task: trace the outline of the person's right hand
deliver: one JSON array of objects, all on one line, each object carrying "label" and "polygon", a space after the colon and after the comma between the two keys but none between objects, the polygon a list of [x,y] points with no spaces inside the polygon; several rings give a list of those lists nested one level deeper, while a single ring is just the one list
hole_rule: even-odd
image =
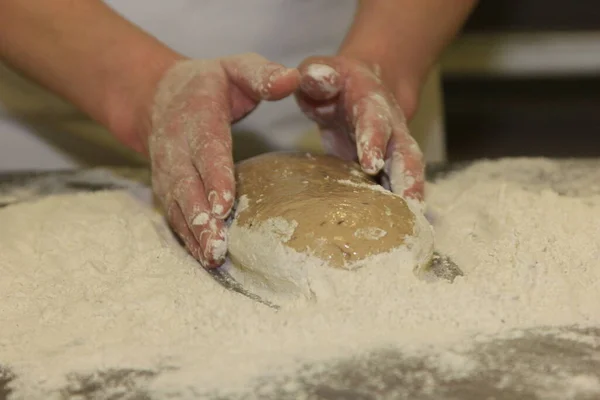
[{"label": "person's right hand", "polygon": [[187,60],[176,63],[164,76],[157,87],[150,130],[147,141],[151,164],[153,190],[164,208],[171,226],[185,244],[190,253],[206,267],[214,267],[223,263],[227,251],[227,235],[225,220],[231,212],[235,195],[235,183],[230,126],[253,110],[261,100],[278,100],[291,94],[297,89],[299,82],[299,72],[269,61],[257,54],[246,54],[214,60]]}]

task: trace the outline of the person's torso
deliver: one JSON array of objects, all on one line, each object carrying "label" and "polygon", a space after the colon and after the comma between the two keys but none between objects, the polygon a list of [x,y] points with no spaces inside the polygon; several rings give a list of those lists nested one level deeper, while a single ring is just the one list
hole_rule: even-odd
[{"label": "person's torso", "polygon": [[[274,61],[293,67],[309,55],[335,53],[352,20],[356,5],[356,0],[213,0],[107,0],[106,2],[122,15],[179,52],[193,58],[212,58],[247,52],[256,52]],[[0,63],[0,170],[13,169],[53,169],[85,164],[128,164],[132,159],[132,153],[117,143],[100,127],[86,118],[70,105],[19,75]],[[264,103],[253,113],[236,126],[235,147],[253,153],[273,149],[289,149],[295,147],[302,134],[312,126],[311,122],[300,113],[292,97],[279,102]]]}]

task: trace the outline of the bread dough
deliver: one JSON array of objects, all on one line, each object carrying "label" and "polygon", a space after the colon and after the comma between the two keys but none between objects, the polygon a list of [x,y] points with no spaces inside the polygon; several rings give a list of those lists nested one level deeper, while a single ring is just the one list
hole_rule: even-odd
[{"label": "bread dough", "polygon": [[264,290],[292,294],[303,293],[309,297],[315,297],[315,288],[327,281],[336,280],[341,270],[345,273],[383,262],[385,257],[399,268],[422,268],[428,264],[433,251],[433,241],[431,228],[423,216],[401,197],[382,188],[355,163],[343,161],[333,156],[278,152],[261,155],[241,162],[236,169],[237,191],[237,205],[229,231],[229,256],[231,263],[228,267],[234,276],[245,285],[252,285]]}]

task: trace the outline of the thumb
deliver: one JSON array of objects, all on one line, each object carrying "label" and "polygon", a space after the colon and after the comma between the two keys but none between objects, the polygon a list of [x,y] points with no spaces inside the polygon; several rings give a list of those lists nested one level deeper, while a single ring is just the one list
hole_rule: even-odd
[{"label": "thumb", "polygon": [[328,57],[311,57],[304,60],[299,66],[300,76],[300,89],[305,96],[317,101],[328,100],[338,96],[343,87],[343,66],[340,62],[340,58]]},{"label": "thumb", "polygon": [[288,68],[278,63],[272,62],[257,54],[253,53],[239,55],[225,58],[221,60],[221,64],[227,74],[230,81],[247,95],[257,101],[264,100],[279,100],[292,94],[297,90],[299,82],[299,73],[297,69],[293,68]]}]

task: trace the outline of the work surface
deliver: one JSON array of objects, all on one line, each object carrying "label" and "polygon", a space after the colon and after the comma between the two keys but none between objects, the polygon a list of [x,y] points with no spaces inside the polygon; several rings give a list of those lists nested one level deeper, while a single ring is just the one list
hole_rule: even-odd
[{"label": "work surface", "polygon": [[[271,377],[256,381],[247,394],[231,398],[324,399],[368,399],[391,398],[424,399],[551,399],[555,393],[570,394],[563,398],[584,399],[600,399],[600,327],[579,327],[573,326],[541,327],[504,333],[499,336],[478,336],[452,349],[452,360],[441,360],[442,355],[427,351],[421,356],[398,349],[382,349],[358,356],[349,354],[347,358],[333,362],[325,368],[313,369],[308,365],[293,376]],[[68,172],[52,174],[13,174],[0,177],[0,203],[5,205],[49,194],[106,189],[126,189],[149,202],[148,176],[145,171],[120,170],[115,172],[96,171]],[[68,384],[58,398],[89,399],[107,398],[148,399],[155,398],[144,387],[157,376],[157,371],[123,369],[109,370],[90,376],[74,372],[68,378]],[[600,187],[595,185],[594,176],[598,176],[600,161],[564,161],[559,173],[537,178],[550,183],[554,191],[569,196],[600,194]],[[0,368],[0,400],[10,399],[10,381],[15,378],[9,364]],[[569,184],[573,177],[590,176],[590,183],[581,194]],[[429,179],[433,180],[442,175],[461,166],[436,166],[429,169]],[[448,374],[447,363],[467,363],[476,367],[463,369],[463,374]],[[198,398],[229,398],[199,393]],[[523,176],[529,175],[537,171],[523,171]],[[200,375],[205,367],[197,369]]]}]

